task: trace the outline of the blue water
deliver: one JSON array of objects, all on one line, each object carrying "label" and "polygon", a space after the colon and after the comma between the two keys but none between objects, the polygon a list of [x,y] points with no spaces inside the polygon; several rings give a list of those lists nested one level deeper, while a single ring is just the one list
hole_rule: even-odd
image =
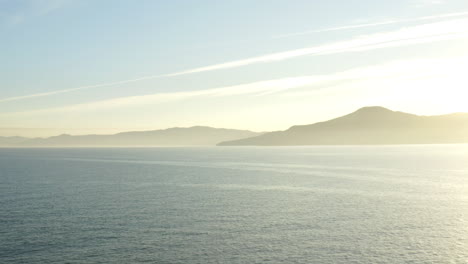
[{"label": "blue water", "polygon": [[386,146],[236,148],[220,147],[206,148],[131,148],[99,149],[0,149],[0,263],[468,263],[468,145]]}]

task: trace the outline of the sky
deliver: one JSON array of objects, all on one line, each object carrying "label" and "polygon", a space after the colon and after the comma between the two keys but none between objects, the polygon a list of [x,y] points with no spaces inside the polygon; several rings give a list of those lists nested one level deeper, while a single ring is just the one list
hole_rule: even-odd
[{"label": "sky", "polygon": [[245,0],[227,1],[205,0],[142,0],[136,1],[104,0],[0,0],[0,136],[46,137],[61,134],[108,134],[124,131],[147,130],[200,125],[258,131],[284,130],[294,125],[309,124],[326,120],[352,112],[364,106],[383,106],[394,110],[423,115],[435,115],[468,111],[468,0],[333,0],[323,1],[301,0]]}]

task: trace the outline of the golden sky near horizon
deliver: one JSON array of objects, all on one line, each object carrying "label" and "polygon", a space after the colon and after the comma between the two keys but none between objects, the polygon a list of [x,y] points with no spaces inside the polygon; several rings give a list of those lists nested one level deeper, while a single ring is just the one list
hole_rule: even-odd
[{"label": "golden sky near horizon", "polygon": [[[105,134],[133,130],[144,130],[201,125],[262,131],[283,130],[293,125],[314,123],[346,114],[364,106],[379,105],[395,110],[424,115],[433,115],[457,112],[468,112],[467,96],[468,78],[465,72],[468,67],[468,3],[461,1],[400,1],[390,4],[375,4],[365,1],[368,11],[349,6],[350,11],[332,9],[331,4],[343,2],[317,3],[298,1],[292,5],[284,1],[266,6],[260,2],[249,4],[243,1],[217,6],[200,4],[200,14],[168,4],[163,6],[151,1],[129,6],[123,5],[107,13],[104,3],[85,4],[74,1],[56,1],[48,6],[34,6],[1,2],[10,13],[0,15],[0,32],[6,39],[3,49],[8,66],[2,68],[0,99],[0,136],[49,136],[63,133],[76,134]],[[86,21],[78,19],[80,14],[91,11],[97,12]],[[164,12],[166,7],[174,12],[155,18],[153,13]],[[276,19],[286,5],[289,9],[280,22]],[[236,19],[247,10],[253,12],[242,21]],[[128,19],[125,25],[117,23],[119,16]],[[182,17],[191,24],[176,20]],[[35,46],[24,46],[31,41]],[[139,10],[140,16],[133,16]]]}]

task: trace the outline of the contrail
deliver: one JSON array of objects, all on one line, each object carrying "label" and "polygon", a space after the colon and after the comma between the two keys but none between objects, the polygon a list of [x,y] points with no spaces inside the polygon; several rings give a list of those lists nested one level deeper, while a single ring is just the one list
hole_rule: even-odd
[{"label": "contrail", "polygon": [[114,82],[105,83],[78,87],[60,90],[49,92],[33,94],[21,96],[12,97],[0,99],[0,102],[16,101],[19,100],[37,97],[41,97],[53,95],[58,94],[66,93],[74,91],[88,89],[93,88],[110,86],[128,83],[136,82],[149,79],[154,79],[167,77],[176,76],[176,74],[163,74],[161,75],[156,75],[146,76],[134,79],[118,81]]},{"label": "contrail", "polygon": [[[195,68],[183,71],[172,73],[146,76],[133,79],[84,86],[48,92],[19,96],[11,97],[0,99],[0,103],[53,95],[88,89],[136,82],[144,80],[153,79],[173,77],[203,72],[239,67],[257,63],[269,62],[283,60],[300,56],[316,54],[329,54],[339,52],[343,52],[347,49],[355,49],[359,47],[378,44],[383,44],[384,42],[393,41],[389,39],[385,41],[368,39],[353,39],[349,40],[318,46],[269,54],[261,56],[218,64]],[[338,27],[324,29],[278,36],[274,38],[282,38],[313,33],[342,30],[354,28],[359,28],[398,23],[416,21],[420,21],[433,19],[455,17],[468,15],[468,12],[460,12],[441,15],[389,21],[377,23]],[[435,32],[431,35],[422,35],[415,34],[415,38],[425,38],[444,33],[448,35],[454,30],[449,28],[448,32]],[[403,40],[395,36],[396,40]],[[456,29],[454,33],[460,33]],[[393,35],[390,31],[389,35]]]},{"label": "contrail", "polygon": [[440,15],[431,16],[427,16],[415,18],[411,18],[398,20],[392,20],[375,23],[370,23],[346,26],[327,28],[307,31],[280,35],[273,37],[274,39],[291,37],[316,33],[344,30],[351,29],[371,27],[384,25],[401,23],[408,22],[413,22],[420,21],[437,19],[455,17],[464,16],[468,15],[468,12],[460,12],[456,13],[452,13]]},{"label": "contrail", "polygon": [[279,61],[303,56],[333,54],[347,52],[363,51],[385,47],[394,47],[424,43],[449,39],[466,38],[468,35],[468,19],[458,19],[458,20],[439,22],[415,26],[399,30],[365,36],[327,44],[292,50],[268,54],[260,56],[201,67],[188,70],[172,74],[171,76],[190,74],[225,69],[241,67],[253,64],[264,63]]},{"label": "contrail", "polygon": [[0,99],[0,103],[5,102],[12,101],[16,101],[24,99],[47,96],[65,93],[93,88],[111,86],[141,81],[143,80],[163,78],[169,77],[173,77],[193,73],[200,72],[200,70],[194,69],[197,71],[191,70],[180,72],[166,74],[154,75],[146,76],[138,78],[113,82],[97,84],[93,85],[81,86],[73,88],[66,89],[48,92],[32,94],[28,95],[11,97]]}]

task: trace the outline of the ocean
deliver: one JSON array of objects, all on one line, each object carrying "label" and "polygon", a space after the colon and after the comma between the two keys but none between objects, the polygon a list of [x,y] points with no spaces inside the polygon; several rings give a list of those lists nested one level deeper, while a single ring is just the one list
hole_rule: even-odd
[{"label": "ocean", "polygon": [[0,263],[468,263],[468,145],[408,145],[402,146],[243,147],[157,148],[73,148],[39,149],[0,149]]}]

